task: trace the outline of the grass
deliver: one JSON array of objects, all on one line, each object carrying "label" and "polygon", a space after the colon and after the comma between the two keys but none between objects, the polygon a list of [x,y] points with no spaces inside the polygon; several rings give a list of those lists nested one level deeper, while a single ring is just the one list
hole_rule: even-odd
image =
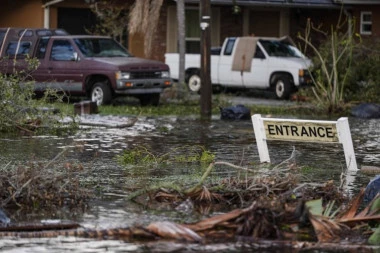
[{"label": "grass", "polygon": [[[104,115],[130,115],[137,116],[135,115],[150,116],[200,116],[200,111],[199,96],[194,96],[189,99],[181,100],[175,100],[161,99],[159,106],[140,106],[140,105],[137,99],[126,97],[116,99],[112,105],[105,105],[99,106],[99,114]],[[282,106],[250,104],[245,106],[250,109],[252,114],[277,115],[289,115],[312,116],[325,115],[325,112],[318,109],[308,103],[293,103],[295,104]],[[233,105],[228,101],[231,96],[237,96],[234,94],[223,94],[213,94],[212,101],[212,115],[220,115],[220,107],[225,107]],[[73,103],[79,101],[75,101],[63,103],[54,102],[53,106],[64,112],[74,112]]]}]

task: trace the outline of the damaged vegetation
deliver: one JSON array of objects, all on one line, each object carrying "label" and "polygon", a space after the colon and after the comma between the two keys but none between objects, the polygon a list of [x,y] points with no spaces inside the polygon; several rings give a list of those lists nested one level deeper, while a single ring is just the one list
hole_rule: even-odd
[{"label": "damaged vegetation", "polygon": [[[145,205],[152,202],[168,205],[177,210],[188,214],[196,212],[209,216],[212,211],[222,211],[227,212],[192,224],[154,223],[147,227],[150,231],[160,236],[189,241],[195,241],[210,242],[241,239],[256,242],[270,240],[281,245],[292,247],[327,248],[347,248],[364,247],[370,244],[379,244],[373,237],[378,235],[374,232],[380,218],[379,209],[374,207],[372,203],[376,201],[377,197],[370,203],[363,203],[364,188],[351,201],[342,188],[343,182],[338,185],[332,181],[317,183],[307,179],[292,157],[282,163],[272,168],[261,168],[257,166],[251,168],[238,166],[225,162],[212,161],[196,184],[189,185],[190,180],[168,184],[157,184],[130,194],[130,199]],[[211,179],[213,171],[221,166],[227,166],[232,170],[237,171],[236,176],[225,178]],[[182,228],[191,229],[187,232]]]},{"label": "damaged vegetation", "polygon": [[[195,221],[178,223],[167,221],[153,222],[146,226],[138,225],[130,227],[93,230],[84,229],[77,224],[61,225],[45,230],[43,226],[30,232],[14,227],[3,228],[0,236],[40,237],[72,236],[133,241],[141,241],[163,239],[205,244],[209,243],[242,241],[252,243],[258,248],[283,248],[336,250],[337,249],[362,250],[375,248],[370,244],[379,244],[377,227],[380,217],[378,205],[380,201],[378,195],[369,203],[363,202],[364,188],[353,198],[349,198],[342,188],[343,182],[338,183],[331,181],[318,183],[308,179],[297,165],[294,156],[275,166],[252,165],[245,167],[221,161],[214,161],[214,155],[202,146],[180,148],[161,155],[154,154],[146,148],[139,147],[124,153],[117,159],[125,166],[154,166],[173,163],[182,165],[192,163],[203,164],[204,170],[198,175],[193,175],[191,180],[176,181],[164,179],[165,183],[151,184],[143,189],[137,189],[129,193],[128,199],[144,206],[165,206],[189,216],[193,214],[201,214],[203,218]],[[46,207],[68,205],[77,207],[85,204],[91,196],[88,191],[82,188],[78,178],[82,178],[83,168],[79,165],[67,164],[64,170],[55,170],[53,174],[48,168],[65,152],[63,151],[55,159],[39,169],[20,168],[15,169],[3,168],[2,179],[2,204],[8,206],[42,206]],[[226,167],[235,172],[226,177],[216,173],[220,167]],[[175,151],[181,155],[174,155]]]},{"label": "damaged vegetation", "polygon": [[53,159],[46,164],[38,163],[30,163],[22,166],[9,163],[5,166],[1,168],[0,181],[0,199],[1,207],[5,207],[8,210],[23,209],[26,213],[35,210],[47,212],[52,212],[58,210],[64,206],[72,209],[82,209],[87,206],[88,200],[92,197],[92,193],[81,186],[80,181],[84,173],[83,167],[79,164],[72,164],[67,162],[60,166],[57,165],[58,161],[64,154],[67,150],[64,150]]},{"label": "damaged vegetation", "polygon": [[[34,82],[31,78],[30,74],[37,69],[39,63],[37,59],[25,58],[28,67],[24,70],[10,74],[0,74],[0,83],[1,87],[0,92],[0,99],[1,103],[0,110],[0,132],[19,132],[26,135],[41,132],[50,132],[62,129],[63,124],[58,121],[67,116],[73,116],[73,113],[69,113],[66,111],[61,111],[52,107],[50,102],[53,101],[62,102],[65,95],[53,90],[48,90],[41,94],[35,94],[34,87]],[[73,129],[76,127],[74,123],[70,125],[65,124],[66,129]],[[0,60],[0,64],[4,64],[6,63]]]}]

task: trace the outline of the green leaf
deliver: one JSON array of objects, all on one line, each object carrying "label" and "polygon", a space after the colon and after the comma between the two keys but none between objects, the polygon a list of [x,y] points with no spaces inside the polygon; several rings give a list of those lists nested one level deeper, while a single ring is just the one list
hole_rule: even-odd
[{"label": "green leaf", "polygon": [[374,245],[380,245],[380,227],[378,227],[373,234],[369,237],[368,242],[369,244]]},{"label": "green leaf", "polygon": [[306,202],[305,204],[307,208],[308,208],[310,213],[314,215],[322,215],[323,213],[322,199],[318,199],[316,200],[311,200]]}]

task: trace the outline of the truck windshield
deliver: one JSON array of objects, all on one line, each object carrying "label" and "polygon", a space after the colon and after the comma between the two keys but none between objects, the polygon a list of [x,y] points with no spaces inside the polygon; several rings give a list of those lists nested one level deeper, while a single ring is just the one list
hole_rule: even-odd
[{"label": "truck windshield", "polygon": [[303,57],[302,53],[297,49],[295,47],[280,41],[272,40],[260,40],[260,42],[263,46],[265,50],[268,54],[269,56],[280,57],[295,57],[299,58]]},{"label": "truck windshield", "polygon": [[82,53],[86,57],[128,57],[132,55],[129,52],[112,39],[106,38],[78,38],[74,40],[76,44]]}]

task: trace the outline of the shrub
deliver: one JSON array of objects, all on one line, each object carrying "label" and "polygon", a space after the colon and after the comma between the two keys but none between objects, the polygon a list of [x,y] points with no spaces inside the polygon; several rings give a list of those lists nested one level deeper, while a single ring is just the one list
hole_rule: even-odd
[{"label": "shrub", "polygon": [[[319,106],[323,108],[329,113],[335,113],[343,110],[345,106],[345,89],[351,74],[352,54],[355,43],[354,36],[349,31],[341,32],[340,25],[339,23],[335,28],[331,26],[331,30],[327,32],[322,32],[314,27],[310,20],[308,20],[307,27],[304,35],[299,34],[298,38],[305,43],[307,47],[311,48],[315,56],[313,60],[314,65],[313,70],[313,77],[314,85],[312,89],[316,100]],[[325,39],[318,47],[311,42],[310,37],[310,33],[313,31],[325,35]],[[354,27],[353,23],[348,22],[348,26]]]},{"label": "shrub", "polygon": [[0,127],[0,131],[14,131],[21,130],[25,132],[32,132],[43,129],[48,130],[56,129],[62,125],[59,121],[59,117],[67,116],[62,113],[49,106],[49,102],[53,98],[56,100],[62,100],[63,95],[59,95],[56,91],[50,90],[46,91],[40,99],[35,99],[34,82],[30,77],[30,73],[38,68],[38,60],[36,59],[26,58],[27,68],[21,71],[14,71],[13,74],[0,74]]},{"label": "shrub", "polygon": [[374,102],[380,101],[380,73],[378,70],[380,67],[380,45],[376,39],[363,40],[363,42],[356,45],[353,55],[353,62],[349,81],[346,94],[346,99],[349,101]]}]

